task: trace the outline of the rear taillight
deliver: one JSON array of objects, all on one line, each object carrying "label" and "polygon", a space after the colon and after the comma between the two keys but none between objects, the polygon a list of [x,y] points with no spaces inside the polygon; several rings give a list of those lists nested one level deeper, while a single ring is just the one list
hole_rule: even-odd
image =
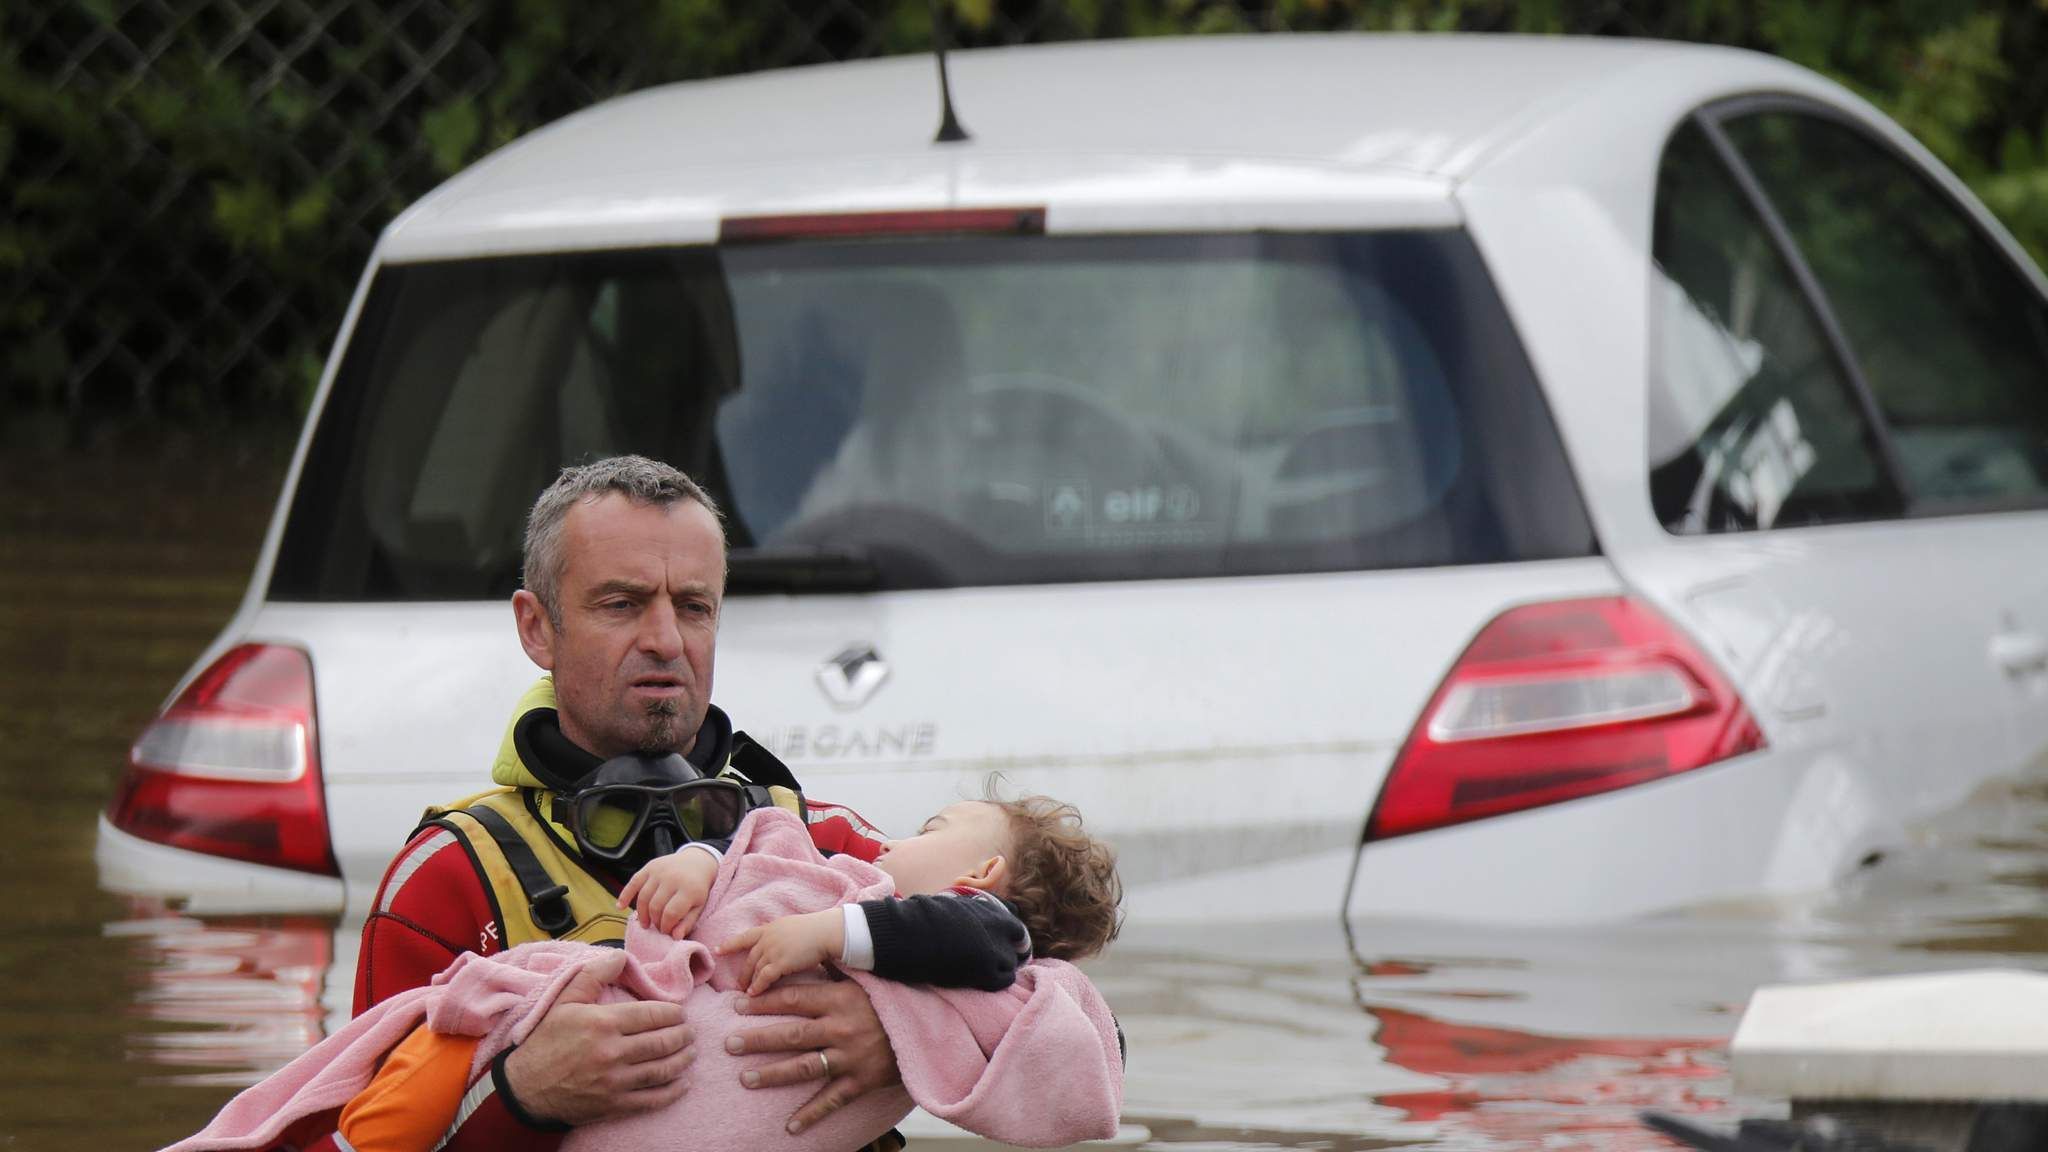
[{"label": "rear taillight", "polygon": [[228,651],[199,675],[135,742],[126,772],[107,812],[114,827],[140,838],[192,851],[324,875],[338,875],[330,844],[319,768],[311,662],[302,650],[272,645],[244,644]]},{"label": "rear taillight", "polygon": [[1367,840],[1379,840],[1601,793],[1699,768],[1765,746],[1761,731],[1733,687],[1680,631],[1649,607],[1628,597],[1609,597],[1527,605],[1506,611],[1481,630],[1437,690],[1392,768],[1368,827]]}]

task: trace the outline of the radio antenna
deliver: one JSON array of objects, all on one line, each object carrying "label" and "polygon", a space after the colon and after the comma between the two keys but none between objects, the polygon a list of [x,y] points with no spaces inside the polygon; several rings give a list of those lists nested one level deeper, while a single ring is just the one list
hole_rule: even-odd
[{"label": "radio antenna", "polygon": [[946,59],[947,41],[949,37],[949,21],[946,14],[950,8],[950,0],[931,0],[930,8],[933,24],[933,36],[942,102],[942,121],[933,143],[951,143],[967,141],[971,138],[958,121],[953,108]]}]

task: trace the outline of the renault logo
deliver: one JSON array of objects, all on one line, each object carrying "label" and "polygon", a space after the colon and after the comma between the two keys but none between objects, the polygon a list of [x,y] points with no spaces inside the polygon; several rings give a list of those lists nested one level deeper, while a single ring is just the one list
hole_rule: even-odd
[{"label": "renault logo", "polygon": [[827,698],[837,709],[849,711],[861,707],[879,688],[888,676],[890,670],[871,646],[857,645],[846,649],[819,666],[816,672],[817,682]]}]

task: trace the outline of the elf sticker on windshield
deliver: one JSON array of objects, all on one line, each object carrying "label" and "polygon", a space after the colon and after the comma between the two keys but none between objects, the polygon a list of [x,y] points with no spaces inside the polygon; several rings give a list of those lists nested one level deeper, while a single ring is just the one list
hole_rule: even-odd
[{"label": "elf sticker on windshield", "polygon": [[1169,489],[1151,486],[1111,491],[1105,495],[1103,506],[1104,519],[1111,524],[1146,524],[1164,521],[1180,523],[1193,519],[1199,512],[1199,497],[1193,489],[1185,485],[1176,485]]},{"label": "elf sticker on windshield", "polygon": [[1059,533],[1079,531],[1086,528],[1091,518],[1091,508],[1088,483],[1080,481],[1063,481],[1050,484],[1045,505],[1045,521],[1048,532]]}]

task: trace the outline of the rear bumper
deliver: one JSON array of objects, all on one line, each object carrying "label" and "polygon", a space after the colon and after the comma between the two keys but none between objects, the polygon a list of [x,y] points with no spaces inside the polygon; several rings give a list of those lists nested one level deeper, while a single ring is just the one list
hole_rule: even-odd
[{"label": "rear bumper", "polygon": [[345,889],[340,879],[212,857],[143,840],[114,828],[104,815],[99,818],[95,855],[100,888],[111,893],[179,899],[187,912],[203,915],[251,912],[334,914],[343,910]]},{"label": "rear bumper", "polygon": [[1872,793],[1866,775],[1829,753],[1775,748],[1656,782],[1548,807],[1370,844],[1360,852],[1348,914],[1501,923],[1559,923],[1607,921],[1708,903],[1817,893],[1844,877],[1870,851],[1899,844],[1906,816]]}]

